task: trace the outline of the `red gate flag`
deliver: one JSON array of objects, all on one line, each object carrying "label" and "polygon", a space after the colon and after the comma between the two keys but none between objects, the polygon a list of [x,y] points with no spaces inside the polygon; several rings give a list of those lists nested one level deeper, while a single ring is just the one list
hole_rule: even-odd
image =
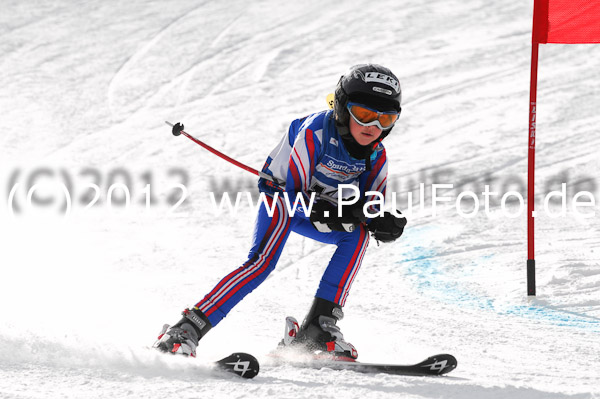
[{"label": "red gate flag", "polygon": [[600,43],[600,0],[535,0],[534,5],[533,38],[533,42],[540,43],[563,43],[567,44],[588,43]]}]

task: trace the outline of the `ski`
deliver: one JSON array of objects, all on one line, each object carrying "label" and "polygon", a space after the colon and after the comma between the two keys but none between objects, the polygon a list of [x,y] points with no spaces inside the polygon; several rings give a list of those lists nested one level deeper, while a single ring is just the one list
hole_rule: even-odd
[{"label": "ski", "polygon": [[363,373],[379,373],[416,376],[436,376],[446,374],[455,369],[457,365],[457,361],[454,356],[447,354],[442,354],[429,357],[420,363],[409,365],[372,363],[362,363],[357,361],[337,360],[317,360],[309,363],[312,367],[319,368],[327,368],[335,370],[350,370]]},{"label": "ski", "polygon": [[249,354],[238,352],[239,353],[234,353],[224,358],[219,360],[214,363],[216,368],[228,372],[233,373],[243,378],[250,379],[255,377],[259,372],[259,362],[255,357]]},{"label": "ski", "polygon": [[325,368],[335,370],[350,370],[363,373],[379,373],[415,376],[437,376],[449,373],[457,367],[457,361],[454,356],[447,354],[441,354],[429,357],[422,362],[410,365],[375,363],[361,363],[350,357],[335,355],[331,353],[322,351],[311,352],[302,350],[301,345],[294,348],[293,343],[297,336],[300,329],[299,323],[294,317],[288,316],[286,319],[285,334],[277,349],[269,355],[277,364],[289,364],[294,366],[319,369]]},{"label": "ski", "polygon": [[291,360],[287,357],[272,356],[278,359],[277,363],[284,364],[289,364],[293,366],[318,369],[347,370],[363,373],[372,374],[381,373],[388,374],[412,376],[437,376],[446,374],[457,368],[457,361],[454,356],[447,354],[441,354],[429,357],[422,362],[410,365],[393,364],[373,363],[362,363],[349,358],[334,358],[327,356],[317,356],[307,360],[303,359],[299,361]]}]

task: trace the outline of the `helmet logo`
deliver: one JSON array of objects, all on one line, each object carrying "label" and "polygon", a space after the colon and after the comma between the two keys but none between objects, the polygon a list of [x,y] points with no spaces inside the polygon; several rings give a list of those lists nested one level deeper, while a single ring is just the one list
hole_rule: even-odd
[{"label": "helmet logo", "polygon": [[389,86],[393,88],[397,93],[399,90],[399,84],[397,80],[389,76],[382,73],[376,72],[367,72],[364,76],[364,81],[368,83],[369,82],[375,82],[384,84]]},{"label": "helmet logo", "polygon": [[393,94],[391,90],[386,89],[375,86],[371,88],[373,89],[371,90],[388,95],[392,96],[391,95]]}]

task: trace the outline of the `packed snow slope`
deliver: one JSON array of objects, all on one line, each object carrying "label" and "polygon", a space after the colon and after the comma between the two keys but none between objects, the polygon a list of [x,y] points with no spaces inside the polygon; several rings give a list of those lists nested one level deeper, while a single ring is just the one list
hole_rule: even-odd
[{"label": "packed snow slope", "polygon": [[[2,275],[0,285],[0,398],[267,398],[591,398],[600,396],[600,250],[599,205],[571,208],[576,193],[584,190],[597,197],[600,139],[600,45],[543,45],[540,54],[536,187],[538,215],[536,219],[537,298],[526,298],[526,221],[516,194],[526,196],[528,94],[532,5],[530,1],[447,0],[278,2],[274,1],[111,1],[97,2],[4,0],[0,20],[0,227]],[[259,168],[293,119],[326,108],[325,98],[349,66],[367,61],[386,65],[399,76],[403,90],[403,113],[386,144],[390,167],[388,194],[397,192],[398,206],[410,216],[404,236],[396,243],[378,246],[373,240],[346,304],[342,330],[365,362],[413,363],[440,352],[454,353],[460,364],[447,378],[420,378],[299,369],[269,363],[268,354],[281,338],[286,315],[304,318],[333,248],[292,235],[275,272],[200,343],[198,360],[167,357],[149,350],[163,323],[175,323],[182,309],[197,302],[220,278],[246,260],[255,213],[244,200],[237,214],[214,212],[209,193],[256,191],[256,179],[181,137],[175,139],[163,121],[184,121],[187,131],[244,163]],[[251,382],[217,374],[205,365],[236,350],[254,353],[262,363],[261,374]],[[560,195],[553,196],[549,214],[543,212],[544,196],[566,182],[564,214]],[[451,199],[432,208],[432,183],[454,184],[437,194]],[[458,210],[454,202],[465,189],[477,194],[478,202],[464,194]],[[482,191],[494,192],[486,213]],[[506,213],[500,207],[503,194],[511,192]],[[407,192],[413,192],[413,208],[407,206]],[[478,209],[470,219],[461,215]],[[589,194],[578,199],[589,204]]]}]

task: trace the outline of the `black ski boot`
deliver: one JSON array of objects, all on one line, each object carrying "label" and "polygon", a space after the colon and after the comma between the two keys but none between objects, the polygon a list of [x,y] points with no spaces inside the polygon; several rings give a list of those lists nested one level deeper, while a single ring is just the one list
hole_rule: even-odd
[{"label": "black ski boot", "polygon": [[169,324],[165,324],[154,346],[160,351],[194,357],[196,356],[196,348],[200,339],[213,327],[204,314],[198,310],[193,310],[185,309],[182,313],[183,317],[179,322],[169,328]]},{"label": "black ski boot", "polygon": [[286,345],[302,347],[308,351],[319,354],[326,354],[338,358],[344,358],[355,359],[359,356],[353,345],[345,341],[342,333],[336,323],[343,318],[343,314],[341,306],[321,298],[315,298],[311,308],[301,327],[296,331],[292,331],[297,324],[293,318],[286,320],[288,326],[284,343]]}]

